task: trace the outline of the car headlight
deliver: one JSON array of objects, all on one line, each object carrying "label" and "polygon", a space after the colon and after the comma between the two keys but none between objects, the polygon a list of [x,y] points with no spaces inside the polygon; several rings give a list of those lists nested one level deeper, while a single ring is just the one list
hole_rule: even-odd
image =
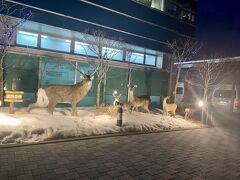
[{"label": "car headlight", "polygon": [[203,101],[200,100],[198,103],[198,106],[203,107],[204,104]]}]

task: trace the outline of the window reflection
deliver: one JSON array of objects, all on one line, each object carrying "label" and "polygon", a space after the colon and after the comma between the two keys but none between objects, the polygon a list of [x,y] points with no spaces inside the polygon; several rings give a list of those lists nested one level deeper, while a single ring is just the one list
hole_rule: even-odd
[{"label": "window reflection", "polygon": [[43,48],[53,50],[61,51],[66,52],[70,52],[71,40],[63,39],[49,36],[43,35],[41,37],[41,48]]},{"label": "window reflection", "polygon": [[115,60],[122,61],[123,57],[123,51],[118,49],[112,48],[103,47],[102,50],[102,54],[105,59]]},{"label": "window reflection", "polygon": [[38,35],[39,34],[33,33],[22,31],[17,31],[17,36],[16,43],[19,45],[29,46],[33,47],[37,47]]}]

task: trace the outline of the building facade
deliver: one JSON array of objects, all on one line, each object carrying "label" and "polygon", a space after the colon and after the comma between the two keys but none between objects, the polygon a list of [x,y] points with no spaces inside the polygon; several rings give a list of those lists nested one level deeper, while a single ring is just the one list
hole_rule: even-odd
[{"label": "building facade", "polygon": [[[92,41],[92,44],[86,43],[84,38],[88,30],[99,30],[106,33],[108,39],[115,41],[120,38],[124,45],[120,47],[98,47],[102,50],[113,50],[116,52],[111,62],[111,67],[107,74],[106,92],[104,102],[111,105],[113,99],[112,94],[115,90],[122,94],[122,100],[127,100],[127,85],[129,82],[129,68],[132,72],[131,77],[131,84],[139,85],[135,93],[137,95],[151,95],[151,100],[153,105],[160,105],[160,97],[167,94],[168,88],[169,74],[165,69],[167,63],[165,58],[167,53],[166,42],[180,38],[194,38],[195,34],[196,8],[196,0],[124,0],[120,1],[102,0],[77,0],[63,1],[53,0],[49,1],[45,0],[38,1],[18,0],[5,0],[30,9],[33,15],[31,19],[17,28],[13,44],[5,58],[4,87],[5,91],[11,89],[12,82],[16,82],[18,90],[25,91],[24,102],[18,105],[23,107],[36,100],[36,94],[38,87],[50,84],[73,84],[81,81],[78,70],[83,70],[85,73],[91,70],[91,62],[96,61],[96,55],[91,50],[92,45],[97,42]],[[96,81],[94,81],[93,86],[86,98],[79,103],[79,105],[94,105],[96,97]],[[87,37],[92,38],[91,33]]]}]

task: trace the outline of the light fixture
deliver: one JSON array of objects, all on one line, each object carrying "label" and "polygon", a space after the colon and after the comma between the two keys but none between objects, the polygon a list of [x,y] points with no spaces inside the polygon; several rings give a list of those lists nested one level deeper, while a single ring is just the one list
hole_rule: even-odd
[{"label": "light fixture", "polygon": [[34,36],[37,37],[39,35],[37,34],[23,31],[18,31],[18,33],[26,35]]},{"label": "light fixture", "polygon": [[75,43],[79,45],[86,46],[90,45],[89,44],[81,42],[76,41]]}]

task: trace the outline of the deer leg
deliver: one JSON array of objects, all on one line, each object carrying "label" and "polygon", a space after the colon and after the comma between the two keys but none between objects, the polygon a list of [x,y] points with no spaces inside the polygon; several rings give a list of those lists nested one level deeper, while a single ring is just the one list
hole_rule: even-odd
[{"label": "deer leg", "polygon": [[27,112],[30,112],[32,110],[30,109],[36,108],[39,106],[35,103],[32,104],[30,104],[27,109]]},{"label": "deer leg", "polygon": [[137,113],[138,111],[138,106],[135,106],[134,108]]},{"label": "deer leg", "polygon": [[55,102],[49,102],[48,107],[48,112],[53,115],[53,112],[55,107],[57,103]]},{"label": "deer leg", "polygon": [[174,110],[173,115],[174,118],[176,114],[176,113]]},{"label": "deer leg", "polygon": [[78,115],[77,112],[76,103],[73,103],[71,104],[72,108],[72,116],[77,116]]},{"label": "deer leg", "polygon": [[144,108],[146,112],[150,113],[148,106],[149,105],[145,105]]}]

